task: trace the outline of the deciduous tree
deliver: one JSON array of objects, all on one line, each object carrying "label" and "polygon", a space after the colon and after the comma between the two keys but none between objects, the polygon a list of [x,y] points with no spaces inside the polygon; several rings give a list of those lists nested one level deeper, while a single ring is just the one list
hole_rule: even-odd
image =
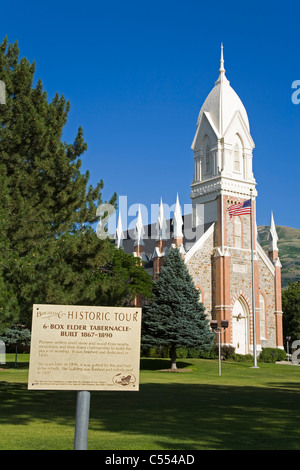
[{"label": "deciduous tree", "polygon": [[300,281],[295,281],[297,282],[290,283],[287,289],[284,290],[282,294],[283,323],[284,339],[287,335],[291,337],[291,341],[300,340]]}]

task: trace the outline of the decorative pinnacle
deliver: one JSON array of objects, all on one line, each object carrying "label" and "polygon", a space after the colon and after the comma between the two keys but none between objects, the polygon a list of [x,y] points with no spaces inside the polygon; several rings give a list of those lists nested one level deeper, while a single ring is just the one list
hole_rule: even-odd
[{"label": "decorative pinnacle", "polygon": [[134,246],[143,246],[144,244],[143,237],[144,233],[144,229],[142,220],[140,204],[139,206],[138,215],[135,228],[135,239]]},{"label": "decorative pinnacle", "polygon": [[220,76],[222,73],[224,76],[225,72],[224,64],[223,51],[223,43],[221,43],[221,50],[220,67],[219,72]]},{"label": "decorative pinnacle", "polygon": [[166,232],[167,225],[164,217],[164,212],[162,200],[161,198],[159,213],[158,221],[157,222],[157,226],[158,240],[165,240],[167,239]]},{"label": "decorative pinnacle", "polygon": [[271,212],[271,220],[269,234],[269,240],[268,238],[269,244],[269,251],[278,251],[277,240],[278,242],[278,237],[274,220],[273,212]]},{"label": "decorative pinnacle", "polygon": [[117,248],[123,248],[123,242],[124,236],[121,219],[121,214],[119,213],[118,223],[115,235],[116,243]]},{"label": "decorative pinnacle", "polygon": [[177,195],[176,204],[175,206],[173,222],[173,238],[175,239],[184,237],[183,236],[182,230],[183,222],[179,201],[178,192]]}]

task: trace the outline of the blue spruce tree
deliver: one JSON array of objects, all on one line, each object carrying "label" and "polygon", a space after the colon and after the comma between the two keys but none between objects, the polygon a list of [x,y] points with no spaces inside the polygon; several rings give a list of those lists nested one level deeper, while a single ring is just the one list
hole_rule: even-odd
[{"label": "blue spruce tree", "polygon": [[200,301],[199,292],[196,288],[179,251],[178,248],[171,248],[169,252],[158,279],[154,281],[153,290],[153,295],[150,303],[145,309],[143,314],[142,335],[142,345],[145,347],[157,347],[161,346],[170,348],[171,368],[176,370],[176,349],[180,347],[191,348],[206,351],[210,350],[214,341],[214,335],[209,326],[209,322],[205,314],[203,305]]}]

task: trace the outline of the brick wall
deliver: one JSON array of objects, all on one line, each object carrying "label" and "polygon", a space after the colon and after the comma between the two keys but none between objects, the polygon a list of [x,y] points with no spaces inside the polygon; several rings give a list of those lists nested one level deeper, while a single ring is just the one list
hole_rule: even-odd
[{"label": "brick wall", "polygon": [[187,266],[189,271],[193,278],[194,282],[196,286],[201,286],[201,291],[203,295],[203,302],[206,309],[206,313],[210,319],[212,306],[211,302],[212,296],[212,264],[213,242],[213,233],[208,239],[202,248],[188,261]]}]

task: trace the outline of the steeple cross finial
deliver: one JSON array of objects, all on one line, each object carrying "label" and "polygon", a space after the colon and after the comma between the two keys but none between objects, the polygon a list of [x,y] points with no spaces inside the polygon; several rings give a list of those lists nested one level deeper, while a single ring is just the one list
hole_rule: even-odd
[{"label": "steeple cross finial", "polygon": [[220,75],[224,75],[225,73],[224,63],[223,50],[223,43],[221,43],[221,51],[220,66],[219,73]]}]

